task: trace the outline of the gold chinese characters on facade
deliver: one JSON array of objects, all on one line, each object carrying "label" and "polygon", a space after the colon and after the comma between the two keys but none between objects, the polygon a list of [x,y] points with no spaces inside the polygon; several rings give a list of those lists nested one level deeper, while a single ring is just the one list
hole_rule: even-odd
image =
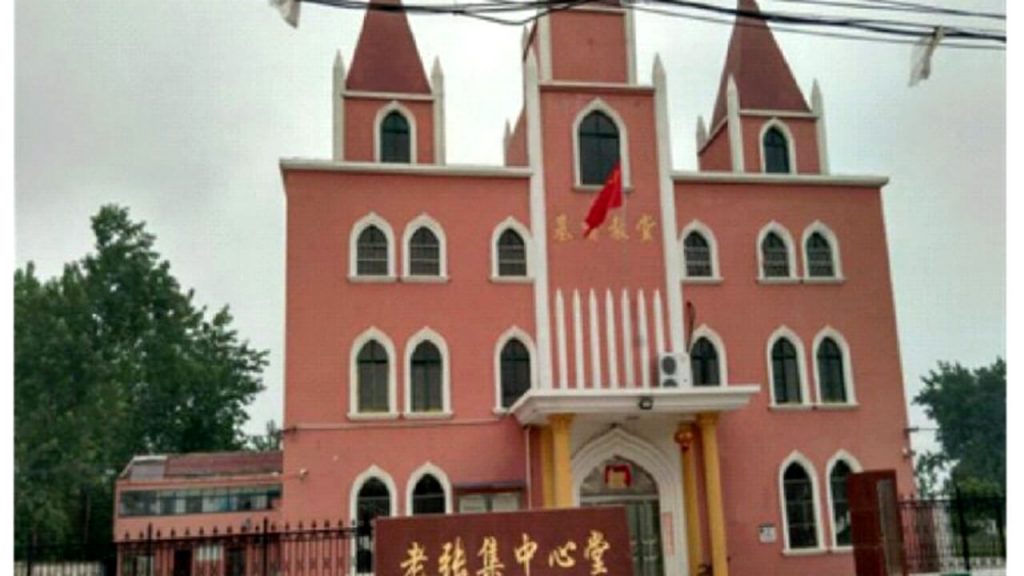
[{"label": "gold chinese characters on facade", "polygon": [[[658,224],[650,214],[644,213],[629,222],[625,215],[617,214],[610,216],[604,225],[594,230],[585,238],[589,241],[594,242],[601,240],[603,230],[607,233],[605,237],[613,241],[619,242],[632,240],[645,243],[654,241],[654,234]],[[582,231],[584,226],[583,220],[574,225],[567,214],[562,213],[555,216],[552,222],[552,237],[555,242],[562,243],[584,238]]]}]

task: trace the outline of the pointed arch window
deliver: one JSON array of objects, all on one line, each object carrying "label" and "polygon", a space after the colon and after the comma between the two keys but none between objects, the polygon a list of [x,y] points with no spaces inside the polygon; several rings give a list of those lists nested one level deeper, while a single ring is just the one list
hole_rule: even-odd
[{"label": "pointed arch window", "polygon": [[358,401],[358,413],[377,413],[389,411],[389,358],[385,347],[375,340],[371,340],[365,343],[357,355]]},{"label": "pointed arch window", "polygon": [[443,369],[443,357],[437,346],[429,341],[422,341],[415,349],[411,358],[411,408],[413,412],[439,412],[443,410],[443,385],[442,381]]},{"label": "pointed arch window", "polygon": [[357,276],[387,276],[389,271],[388,254],[388,239],[385,233],[378,227],[374,225],[369,225],[360,232],[357,242]]},{"label": "pointed arch window", "polygon": [[501,407],[506,408],[512,406],[531,386],[531,361],[528,349],[518,338],[511,338],[504,345],[500,354],[500,377]]},{"label": "pointed arch window", "polygon": [[497,241],[498,277],[525,277],[527,273],[527,264],[526,245],[522,235],[510,228],[502,232]]},{"label": "pointed arch window", "polygon": [[695,386],[717,386],[721,383],[718,351],[710,340],[705,337],[700,337],[693,344],[691,350],[691,359],[692,381]]},{"label": "pointed arch window", "polygon": [[771,353],[774,399],[775,404],[798,404],[802,402],[799,366],[799,358],[796,348],[790,340],[784,337],[778,339],[772,346]]},{"label": "pointed arch window", "polygon": [[786,519],[788,548],[793,549],[814,548],[818,547],[818,533],[813,482],[806,469],[797,462],[792,462],[785,470],[783,476],[783,494]]},{"label": "pointed arch window", "polygon": [[851,516],[847,490],[847,480],[853,471],[849,464],[843,460],[838,460],[833,467],[829,475],[833,525],[833,530],[836,546],[852,546]]},{"label": "pointed arch window", "polygon": [[699,232],[693,231],[688,234],[684,240],[684,253],[687,277],[711,277],[713,274],[712,257],[711,248],[707,239]]},{"label": "pointed arch window", "polygon": [[805,248],[807,261],[808,273],[809,277],[836,277],[836,270],[832,246],[828,239],[820,232],[815,231],[807,239]]},{"label": "pointed arch window", "polygon": [[601,111],[595,110],[586,115],[580,123],[578,129],[580,182],[584,185],[599,185],[604,184],[612,170],[620,161],[620,137],[618,127],[608,115]]},{"label": "pointed arch window", "polygon": [[417,229],[410,238],[408,250],[409,258],[409,274],[416,276],[439,276],[441,272],[441,252],[440,241],[435,233],[424,226]]},{"label": "pointed arch window", "polygon": [[765,171],[768,173],[790,173],[789,142],[783,131],[776,126],[772,126],[765,131],[763,138],[763,150]]},{"label": "pointed arch window", "polygon": [[762,263],[762,275],[767,278],[789,277],[790,273],[789,250],[786,242],[777,232],[771,231],[764,236],[761,243]]},{"label": "pointed arch window", "polygon": [[445,491],[440,481],[431,474],[426,474],[418,480],[413,490],[412,501],[412,515],[431,514],[444,514],[446,510],[446,498]]},{"label": "pointed arch window", "polygon": [[411,163],[411,143],[409,122],[401,112],[396,110],[387,114],[381,122],[380,127],[380,158],[382,162],[399,163]]},{"label": "pointed arch window", "polygon": [[817,353],[818,379],[822,402],[829,403],[843,403],[848,402],[843,351],[832,337],[824,337],[818,345]]},{"label": "pointed arch window", "polygon": [[356,572],[360,574],[367,574],[373,572],[373,547],[372,530],[368,529],[373,521],[378,517],[391,515],[391,494],[386,484],[377,478],[370,478],[363,484],[358,493],[357,500],[357,518],[358,524],[356,544]]}]

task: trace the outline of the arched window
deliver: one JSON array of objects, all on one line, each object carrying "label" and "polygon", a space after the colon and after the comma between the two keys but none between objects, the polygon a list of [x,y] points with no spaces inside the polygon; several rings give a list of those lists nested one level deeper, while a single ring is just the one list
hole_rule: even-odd
[{"label": "arched window", "polygon": [[387,276],[389,271],[388,254],[388,239],[384,232],[375,225],[369,225],[359,234],[357,242],[357,266],[356,273],[360,276]]},{"label": "arched window", "polygon": [[713,274],[712,257],[710,246],[706,238],[700,232],[694,231],[688,234],[684,240],[684,253],[687,277],[711,277]]},{"label": "arched window", "polygon": [[381,344],[375,340],[369,340],[360,350],[357,357],[358,399],[358,412],[362,413],[389,412],[389,360],[387,352]]},{"label": "arched window", "polygon": [[771,231],[764,236],[761,243],[762,261],[762,275],[767,278],[782,277],[789,277],[790,273],[789,252],[787,243],[778,233]]},{"label": "arched window", "polygon": [[372,530],[366,530],[376,517],[391,515],[391,494],[386,484],[377,478],[370,478],[363,484],[358,493],[356,514],[359,528],[356,545],[356,572],[362,574],[372,573],[373,569],[373,547]]},{"label": "arched window", "polygon": [[515,338],[510,338],[503,347],[500,354],[500,372],[501,406],[507,408],[511,406],[531,387],[531,374],[530,355],[526,346],[519,340]]},{"label": "arched window", "polygon": [[614,121],[605,113],[596,110],[587,114],[580,123],[578,129],[580,182],[585,185],[599,185],[604,184],[612,170],[619,163],[620,155],[620,148],[619,131]]},{"label": "arched window", "polygon": [[805,249],[807,261],[807,271],[809,276],[814,277],[834,277],[836,273],[831,244],[825,236],[819,232],[813,232],[807,239]]},{"label": "arched window", "polygon": [[428,227],[420,227],[414,232],[409,241],[408,251],[409,263],[409,274],[416,276],[439,276],[441,272],[440,243],[436,235]]},{"label": "arched window", "polygon": [[385,116],[380,125],[380,158],[381,162],[406,163],[411,162],[411,143],[409,122],[401,112],[393,111]]},{"label": "arched window", "polygon": [[714,345],[708,338],[700,337],[693,343],[691,351],[691,365],[693,386],[715,386],[721,384],[718,353]]},{"label": "arched window", "polygon": [[788,339],[783,337],[778,339],[772,346],[771,353],[774,400],[775,404],[798,404],[802,402],[799,366],[799,359],[796,348]]},{"label": "arched window", "polygon": [[419,479],[414,488],[412,498],[412,515],[431,514],[444,514],[446,510],[446,498],[444,488],[437,478],[430,474],[426,474]]},{"label": "arched window", "polygon": [[836,546],[852,546],[852,538],[850,508],[847,492],[847,479],[853,471],[848,463],[839,459],[832,468],[829,476],[833,523],[833,532]]},{"label": "arched window", "polygon": [[443,364],[442,354],[432,342],[423,341],[415,349],[411,358],[411,411],[416,412],[439,412],[443,410],[443,386],[442,382]]},{"label": "arched window", "polygon": [[818,533],[815,506],[814,486],[811,478],[806,469],[797,462],[792,462],[785,470],[783,476],[783,492],[786,520],[788,545],[789,549],[814,548],[818,547]]},{"label": "arched window", "polygon": [[790,164],[788,140],[781,130],[777,126],[772,126],[764,133],[763,142],[764,165],[766,173],[791,173]]},{"label": "arched window", "polygon": [[510,228],[502,232],[497,241],[498,276],[505,277],[525,277],[527,273],[527,265],[526,246],[521,234]]},{"label": "arched window", "polygon": [[818,345],[817,354],[818,381],[820,387],[821,401],[827,403],[844,403],[848,401],[845,377],[844,362],[842,350],[835,340],[830,337],[824,337]]}]

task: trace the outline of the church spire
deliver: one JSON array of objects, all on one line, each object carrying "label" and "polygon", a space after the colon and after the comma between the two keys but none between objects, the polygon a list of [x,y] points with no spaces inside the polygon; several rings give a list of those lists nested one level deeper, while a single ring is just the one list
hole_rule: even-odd
[{"label": "church spire", "polygon": [[[779,110],[810,112],[808,107],[784,56],[767,24],[764,20],[737,15],[720,81],[720,86],[711,122],[711,131],[725,118],[727,111],[728,80],[731,75],[734,79],[740,100],[740,107],[744,109]],[[755,0],[738,0],[739,13],[757,13],[761,11]]]},{"label": "church spire", "polygon": [[347,80],[346,89],[356,91],[385,92],[410,94],[414,93],[431,94],[431,88],[427,80],[419,53],[403,7],[400,0],[371,0],[372,9],[367,9]]}]

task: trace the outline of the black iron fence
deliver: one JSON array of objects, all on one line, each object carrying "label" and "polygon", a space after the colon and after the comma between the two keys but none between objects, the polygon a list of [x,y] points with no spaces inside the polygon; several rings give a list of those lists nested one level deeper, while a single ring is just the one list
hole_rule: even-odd
[{"label": "black iron fence", "polygon": [[900,503],[905,553],[908,572],[912,574],[942,573],[1004,567],[1006,555],[1005,520],[1005,497],[974,497],[955,494],[951,497],[925,500],[909,500]]}]

